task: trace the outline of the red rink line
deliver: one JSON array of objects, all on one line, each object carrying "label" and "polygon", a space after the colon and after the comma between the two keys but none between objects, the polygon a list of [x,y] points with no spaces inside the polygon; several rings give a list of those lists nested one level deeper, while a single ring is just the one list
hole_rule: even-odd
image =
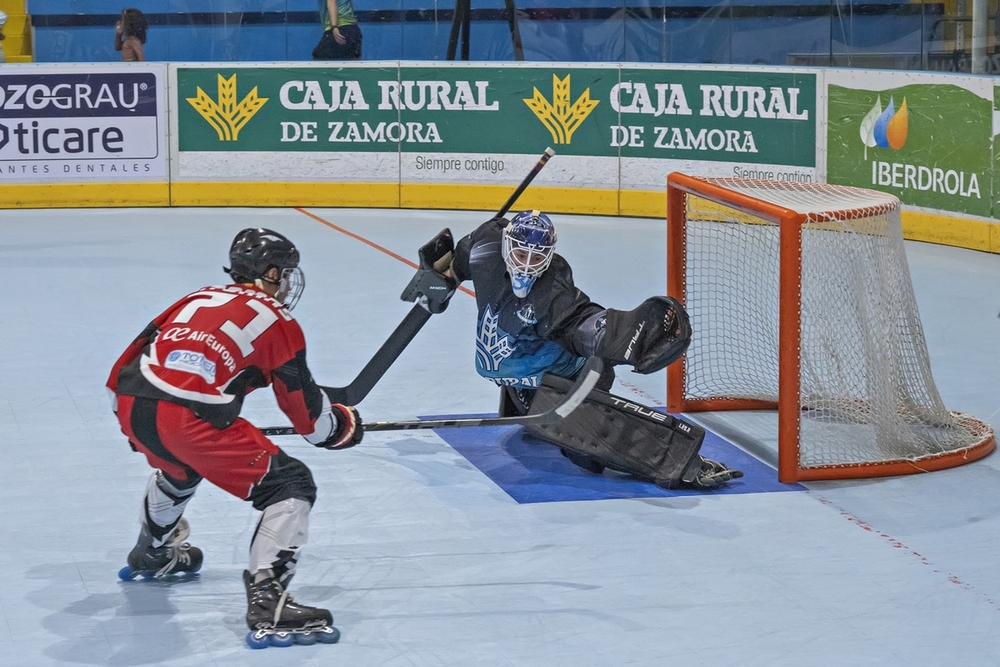
[{"label": "red rink line", "polygon": [[810,489],[807,493],[814,496],[823,504],[832,508],[840,513],[842,517],[864,530],[885,540],[893,547],[916,558],[924,565],[932,568],[932,573],[944,575],[949,582],[984,598],[988,604],[1000,610],[997,602],[985,594],[978,591],[969,583],[961,579],[956,575],[938,570],[928,558],[912,549],[893,537],[878,530],[863,520],[840,507],[835,503],[818,495]]},{"label": "red rink line", "polygon": [[[357,234],[352,232],[299,207],[295,207],[295,210],[331,228],[379,251],[415,269],[420,268],[417,264],[410,260]],[[475,292],[470,289],[460,285],[457,289],[471,296],[475,297]]]},{"label": "red rink line", "polygon": [[664,407],[652,396],[635,385],[619,377],[615,377],[616,381],[624,387],[628,389],[633,393],[637,395],[641,398],[649,402],[653,407]]}]

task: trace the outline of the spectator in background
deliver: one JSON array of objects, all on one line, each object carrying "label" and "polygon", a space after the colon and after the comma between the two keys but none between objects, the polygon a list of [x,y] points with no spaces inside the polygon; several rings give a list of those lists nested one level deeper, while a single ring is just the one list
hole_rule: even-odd
[{"label": "spectator in background", "polygon": [[121,52],[121,58],[123,62],[145,61],[143,45],[146,41],[146,34],[149,22],[140,10],[132,8],[123,10],[115,28],[115,50]]},{"label": "spectator in background", "polygon": [[345,60],[361,58],[362,36],[353,8],[352,0],[319,0],[319,10],[321,22],[324,28],[324,32],[320,41],[314,49],[312,54],[314,60]]},{"label": "spectator in background", "polygon": [[[5,36],[3,33],[3,28],[7,20],[7,15],[4,11],[0,11],[0,41],[4,40]],[[5,54],[3,50],[2,45],[0,45],[0,63],[6,62]]]}]

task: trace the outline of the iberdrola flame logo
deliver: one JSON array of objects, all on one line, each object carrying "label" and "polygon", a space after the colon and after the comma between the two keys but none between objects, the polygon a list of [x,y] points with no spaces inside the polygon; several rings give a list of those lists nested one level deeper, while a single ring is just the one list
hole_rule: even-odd
[{"label": "iberdrola flame logo", "polygon": [[875,106],[868,113],[863,120],[860,127],[860,134],[865,146],[865,159],[867,159],[867,147],[891,148],[898,151],[905,145],[908,134],[908,110],[905,96],[898,111],[894,108],[894,97],[890,97],[889,106],[883,111],[881,105],[881,99],[879,95]]}]

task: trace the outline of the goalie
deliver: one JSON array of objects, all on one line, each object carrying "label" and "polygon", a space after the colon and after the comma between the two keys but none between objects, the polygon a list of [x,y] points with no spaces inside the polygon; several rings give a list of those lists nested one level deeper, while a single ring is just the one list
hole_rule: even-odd
[{"label": "goalie", "polygon": [[638,373],[648,374],[663,369],[684,353],[692,337],[686,310],[672,297],[652,296],[630,312],[601,307],[575,286],[570,265],[554,251],[557,239],[555,227],[547,215],[537,210],[518,213],[511,219],[493,218],[453,245],[447,230],[421,250],[421,267],[404,299],[419,299],[430,312],[442,312],[458,284],[472,279],[478,306],[476,368],[479,374],[501,386],[500,417],[536,413],[555,405],[590,355],[603,359],[606,371],[586,402],[558,424],[530,428],[528,433],[559,445],[562,454],[581,467],[599,475],[607,467],[668,487],[713,488],[743,474],[697,455],[705,433],[696,426],[607,393],[615,380],[614,365],[630,365]]}]

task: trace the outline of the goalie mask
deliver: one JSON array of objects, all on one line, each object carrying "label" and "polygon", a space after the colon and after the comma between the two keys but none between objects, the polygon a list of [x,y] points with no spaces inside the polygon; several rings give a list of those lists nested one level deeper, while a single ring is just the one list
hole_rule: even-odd
[{"label": "goalie mask", "polygon": [[[223,269],[235,282],[256,284],[259,288],[265,283],[278,286],[275,299],[283,303],[290,310],[294,307],[301,295],[304,288],[304,275],[298,266],[300,257],[298,250],[286,237],[274,231],[263,228],[248,228],[237,234],[231,246],[229,256],[232,267]],[[271,268],[276,268],[278,272],[277,281],[266,276]]]},{"label": "goalie mask", "polygon": [[502,255],[509,274],[513,291],[519,299],[527,296],[535,281],[549,266],[551,262],[557,238],[553,223],[545,213],[535,210],[518,213],[504,229],[502,236]]}]

